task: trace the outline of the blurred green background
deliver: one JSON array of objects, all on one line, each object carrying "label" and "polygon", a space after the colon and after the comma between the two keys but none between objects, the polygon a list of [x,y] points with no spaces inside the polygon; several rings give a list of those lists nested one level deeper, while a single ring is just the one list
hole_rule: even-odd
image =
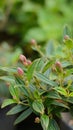
[{"label": "blurred green background", "polygon": [[[37,42],[37,43],[41,45],[42,47],[43,48],[49,40],[54,40],[56,45],[56,41],[59,42],[59,41],[62,42],[63,36],[63,29],[66,24],[69,25],[70,28],[72,33],[71,34],[73,37],[73,12],[73,0],[0,0],[0,65],[3,66],[7,66],[16,65],[18,60],[19,55],[23,52],[26,56],[33,59],[36,57],[38,57],[38,54],[32,51],[30,44],[31,39],[35,39]],[[4,92],[0,90],[1,95],[6,93],[7,92],[4,88],[5,91]],[[0,84],[0,89],[2,88],[3,90],[2,84]],[[1,73],[0,75],[2,75]]]},{"label": "blurred green background", "polygon": [[0,33],[1,33],[0,37],[1,41],[6,40],[9,42],[10,40],[10,44],[24,46],[24,44],[28,43],[32,38],[36,39],[37,41],[41,43],[46,41],[52,38],[56,39],[60,39],[61,38],[64,25],[67,24],[72,27],[73,23],[73,12],[72,14],[73,8],[73,0],[4,0],[0,1]]}]

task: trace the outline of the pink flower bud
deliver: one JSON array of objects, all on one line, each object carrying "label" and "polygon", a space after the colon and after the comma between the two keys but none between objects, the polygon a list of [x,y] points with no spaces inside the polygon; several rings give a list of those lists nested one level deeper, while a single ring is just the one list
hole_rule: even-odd
[{"label": "pink flower bud", "polygon": [[64,38],[64,40],[69,40],[70,39],[68,35],[65,35]]},{"label": "pink flower bud", "polygon": [[21,54],[19,58],[20,60],[20,61],[24,62],[25,61],[26,62],[27,61],[25,56]]},{"label": "pink flower bud", "polygon": [[22,63],[26,66],[28,66],[28,65],[27,61]]},{"label": "pink flower bud", "polygon": [[58,60],[55,64],[55,66],[59,71],[63,71],[62,65]]},{"label": "pink flower bud", "polygon": [[18,74],[21,76],[25,73],[24,72],[19,66],[17,69]]},{"label": "pink flower bud", "polygon": [[29,60],[27,60],[27,64],[30,65],[33,63]]},{"label": "pink flower bud", "polygon": [[58,60],[55,64],[56,67],[61,67],[62,66],[60,62]]},{"label": "pink flower bud", "polygon": [[36,45],[37,44],[35,39],[32,39],[31,41],[31,45]]}]

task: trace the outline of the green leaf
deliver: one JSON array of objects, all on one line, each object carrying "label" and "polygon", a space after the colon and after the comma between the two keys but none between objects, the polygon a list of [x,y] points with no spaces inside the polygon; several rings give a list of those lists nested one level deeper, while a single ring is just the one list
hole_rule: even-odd
[{"label": "green leaf", "polygon": [[40,93],[37,89],[35,92],[34,90],[33,97],[36,99],[40,99]]},{"label": "green leaf", "polygon": [[20,84],[24,85],[24,81],[19,77],[15,76],[15,80],[17,84]]},{"label": "green leaf", "polygon": [[53,41],[49,41],[46,46],[46,53],[47,57],[48,57],[52,56],[55,50],[54,48],[54,44]]},{"label": "green leaf", "polygon": [[52,104],[55,105],[63,107],[69,109],[69,108],[66,104],[59,101],[53,101]]},{"label": "green leaf", "polygon": [[11,84],[9,88],[9,92],[10,90],[11,95],[17,99],[19,99],[18,87],[16,86],[13,85],[15,84]]},{"label": "green leaf", "polygon": [[71,63],[67,61],[63,61],[62,64],[62,65],[63,68],[67,68],[72,65]]},{"label": "green leaf", "polygon": [[73,104],[73,97],[68,97],[62,96],[62,98],[65,102],[69,102],[69,103]]},{"label": "green leaf", "polygon": [[33,93],[37,90],[35,85],[33,85],[32,82],[29,86],[30,91]]},{"label": "green leaf", "polygon": [[44,103],[45,107],[49,108],[52,103],[53,103],[53,99],[47,98],[46,98]]},{"label": "green leaf", "polygon": [[72,92],[73,92],[73,83],[71,86],[70,85],[68,89]]},{"label": "green leaf", "polygon": [[26,106],[21,105],[17,105],[15,106],[14,106],[11,110],[7,112],[7,115],[11,115],[16,114],[26,109],[28,107]]},{"label": "green leaf", "polygon": [[54,119],[50,119],[49,122],[48,130],[60,130],[60,127],[59,129],[58,125]]},{"label": "green leaf", "polygon": [[0,80],[3,80],[9,82],[13,82],[11,83],[15,82],[13,78],[8,76],[2,76],[1,75]]},{"label": "green leaf", "polygon": [[24,86],[20,86],[19,88],[24,95],[24,96],[29,97],[29,93],[27,88],[25,86],[24,84]]},{"label": "green leaf", "polygon": [[44,106],[42,102],[38,100],[35,100],[32,105],[33,109],[37,112],[41,114],[44,114]]},{"label": "green leaf", "polygon": [[53,87],[58,85],[53,81],[49,80],[46,76],[40,73],[35,73],[35,77],[36,77],[44,83],[45,83]]},{"label": "green leaf", "polygon": [[67,102],[72,103],[73,105],[73,97],[70,97],[66,98]]},{"label": "green leaf", "polygon": [[49,91],[46,95],[47,97],[55,99],[61,99],[60,94],[59,96],[58,92],[51,90],[53,91]]},{"label": "green leaf", "polygon": [[66,24],[64,28],[63,36],[68,35],[70,36],[70,31],[68,26]]},{"label": "green leaf", "polygon": [[27,73],[27,77],[29,81],[32,79],[33,75],[37,65],[38,61],[39,60],[35,60],[30,66],[28,69]]},{"label": "green leaf", "polygon": [[14,125],[15,123],[15,125],[19,123],[28,117],[32,112],[31,108],[29,108],[26,110],[16,119]]},{"label": "green leaf", "polygon": [[16,96],[15,93],[14,85],[12,83],[9,88],[9,90],[12,96]]},{"label": "green leaf", "polygon": [[68,95],[65,89],[61,87],[58,87],[54,88],[57,92],[65,96],[69,96]]},{"label": "green leaf", "polygon": [[48,130],[49,120],[49,116],[45,115],[42,115],[41,118],[41,125],[43,129],[44,130]]},{"label": "green leaf", "polygon": [[17,103],[15,100],[11,99],[5,99],[1,107],[2,108],[3,108],[11,104]]},{"label": "green leaf", "polygon": [[46,63],[45,64],[43,68],[43,72],[42,70],[43,73],[49,69],[54,62],[54,61],[51,60]]},{"label": "green leaf", "polygon": [[44,64],[44,60],[46,59],[43,58],[39,58],[37,62],[36,69],[37,72],[41,72]]},{"label": "green leaf", "polygon": [[69,97],[73,97],[73,93],[72,91],[69,95]]},{"label": "green leaf", "polygon": [[16,68],[12,68],[2,67],[0,65],[0,70],[5,71],[9,73],[16,73],[17,72]]},{"label": "green leaf", "polygon": [[42,69],[42,67],[41,67],[44,63],[44,59],[42,58],[38,58],[40,59],[36,59],[31,65],[28,69],[27,73],[27,77],[29,81],[31,80],[35,71],[41,71]]}]

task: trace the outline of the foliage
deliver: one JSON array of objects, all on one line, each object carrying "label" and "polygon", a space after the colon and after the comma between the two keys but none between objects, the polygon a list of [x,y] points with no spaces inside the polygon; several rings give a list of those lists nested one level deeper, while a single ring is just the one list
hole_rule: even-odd
[{"label": "foliage", "polygon": [[30,39],[34,38],[35,39],[39,42],[42,43],[45,41],[47,41],[50,39],[59,39],[62,33],[61,31],[64,25],[67,24],[71,25],[72,27],[73,21],[73,16],[72,12],[73,6],[73,1],[71,0],[42,0],[42,3],[41,0],[13,0],[7,1],[9,0],[2,0],[4,1],[0,1],[0,30],[6,32],[7,35],[12,37],[14,41],[13,42],[17,41],[16,42],[17,45],[19,42],[20,46],[21,46],[30,41]]},{"label": "foliage", "polygon": [[[22,53],[21,49],[17,48],[16,50],[12,49],[14,48],[12,47],[5,42],[3,42],[0,46],[0,66],[6,66],[2,68],[2,72],[0,69],[0,76],[5,75],[7,75],[7,72],[9,69],[6,71],[6,69],[5,67],[9,67],[9,66],[13,65],[13,66],[17,65],[18,58],[21,53]],[[8,84],[9,80],[7,76],[7,78],[8,82],[6,84],[4,81],[0,81],[0,98],[3,98],[11,96],[10,95],[8,89],[9,84],[8,86],[9,82]]]},{"label": "foliage", "polygon": [[[8,45],[8,43],[4,42],[0,45],[0,65],[4,66],[8,66],[17,64],[18,59],[19,55],[23,52],[22,51],[20,48],[18,48],[14,50],[12,46]],[[1,75],[1,74],[0,73],[0,75]]]},{"label": "foliage", "polygon": [[[9,90],[12,96],[12,98],[11,99],[7,99],[3,102],[2,107],[3,108],[8,105],[13,103],[16,105],[6,114],[11,115],[21,112],[21,113],[17,119],[16,118],[15,124],[19,123],[20,122],[29,116],[32,112],[36,114],[36,117],[35,122],[37,123],[41,123],[43,130],[59,130],[59,126],[57,124],[55,120],[55,116],[58,116],[60,119],[60,113],[64,111],[70,111],[70,105],[72,109],[73,103],[73,47],[72,49],[73,44],[73,40],[67,34],[67,28],[65,28],[64,33],[63,43],[60,46],[60,44],[55,47],[53,42],[52,46],[48,43],[46,47],[44,48],[44,52],[41,52],[41,47],[40,49],[36,42],[33,46],[34,49],[39,52],[40,56],[41,57],[36,59],[31,63],[32,62],[27,62],[29,61],[24,55],[20,55],[19,59],[20,59],[22,65],[17,68],[18,67],[12,69],[12,68],[6,69],[11,77],[9,78],[9,82],[11,83],[9,87]],[[49,53],[51,52],[47,50],[53,47],[53,53]],[[0,77],[2,79],[3,79],[7,81],[7,77],[3,76],[5,77]],[[4,70],[3,69],[3,67],[0,67],[0,69]]]}]

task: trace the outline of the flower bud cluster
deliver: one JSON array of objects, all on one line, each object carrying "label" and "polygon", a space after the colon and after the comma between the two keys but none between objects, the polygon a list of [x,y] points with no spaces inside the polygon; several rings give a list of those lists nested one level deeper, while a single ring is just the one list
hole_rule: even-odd
[{"label": "flower bud cluster", "polygon": [[31,65],[32,62],[25,57],[25,56],[21,54],[19,58],[22,63],[26,66]]},{"label": "flower bud cluster", "polygon": [[[23,64],[24,65],[26,66],[31,65],[32,62],[25,57],[25,56],[21,54],[19,58],[20,60]],[[23,68],[18,67],[17,70],[17,71],[19,75],[19,76],[23,76],[24,72],[22,69]]]}]

